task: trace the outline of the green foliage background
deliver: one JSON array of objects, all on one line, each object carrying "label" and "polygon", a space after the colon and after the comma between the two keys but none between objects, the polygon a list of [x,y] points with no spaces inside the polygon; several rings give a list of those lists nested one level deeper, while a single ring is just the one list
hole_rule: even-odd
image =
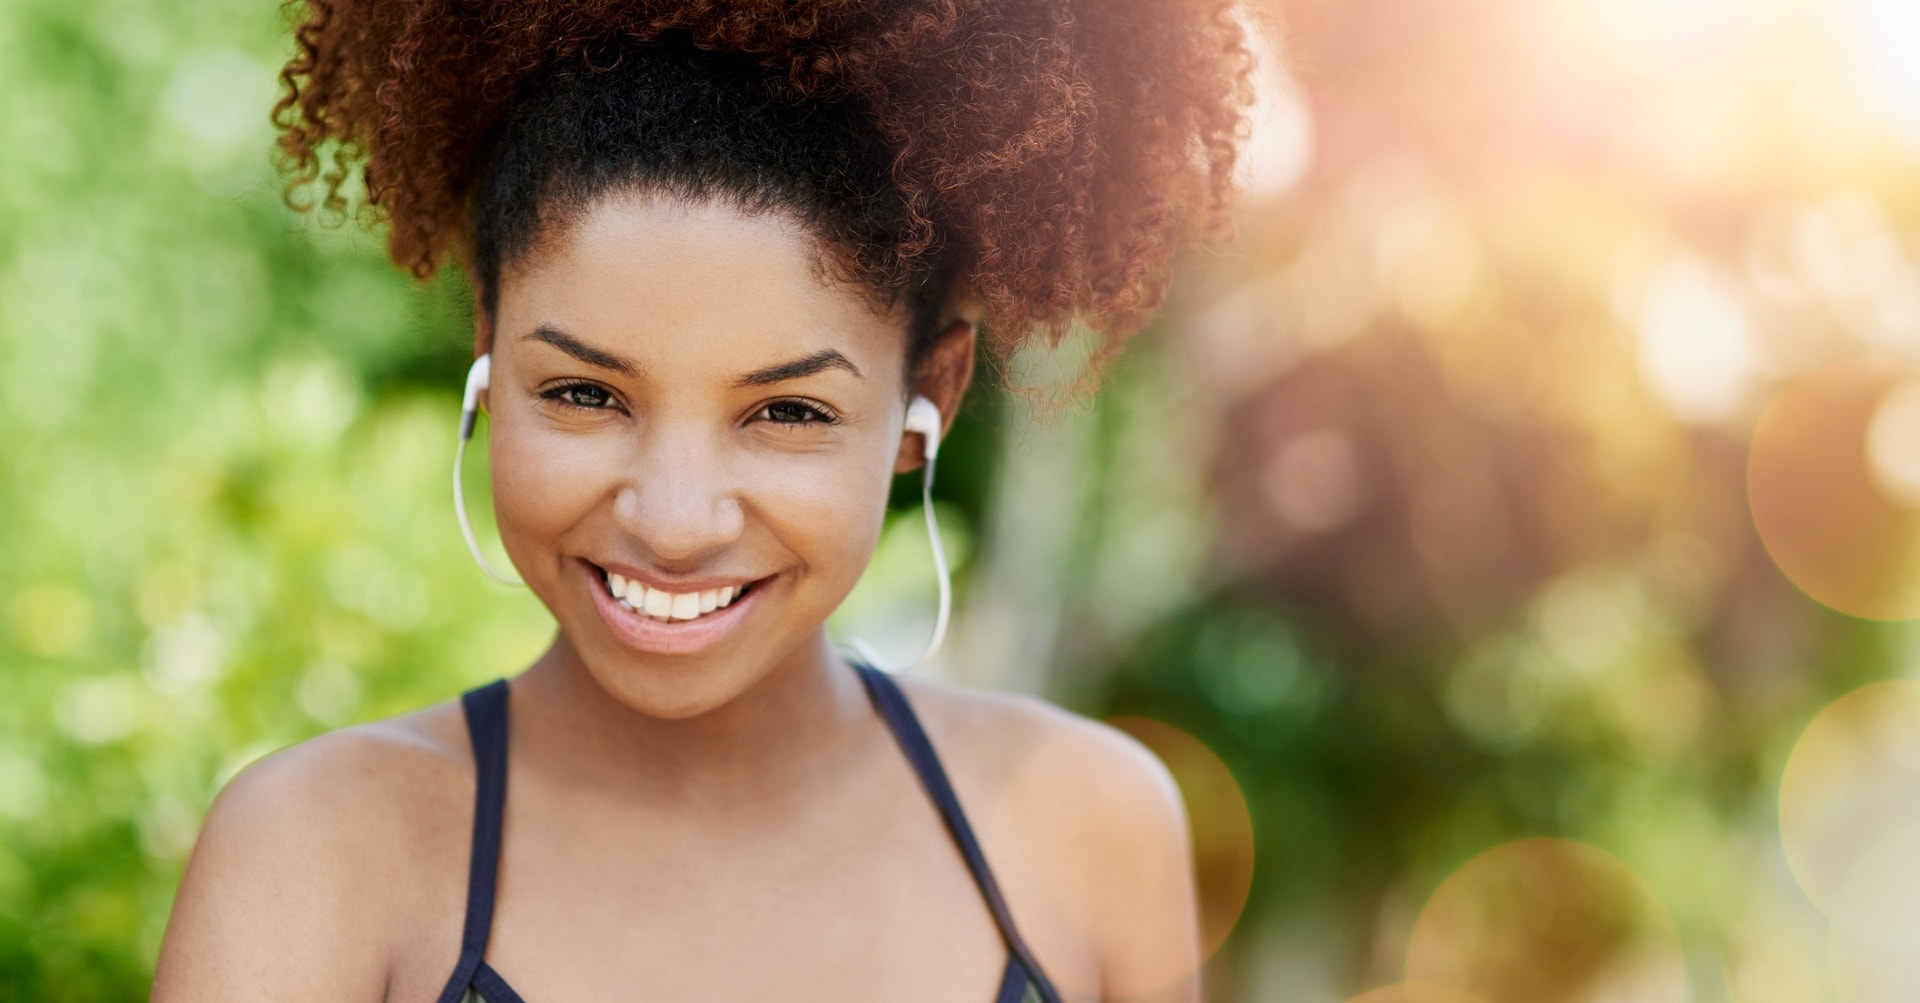
[{"label": "green foliage background", "polygon": [[88,1001],[143,998],[174,886],[203,811],[221,782],[247,760],[325,728],[434,702],[531,656],[547,635],[543,610],[474,576],[443,508],[458,380],[467,354],[463,293],[451,283],[421,291],[385,263],[374,239],[354,228],[319,228],[284,209],[268,154],[275,71],[288,46],[279,12],[265,3],[65,3],[24,0],[0,13],[0,363],[0,669],[0,998]]}]

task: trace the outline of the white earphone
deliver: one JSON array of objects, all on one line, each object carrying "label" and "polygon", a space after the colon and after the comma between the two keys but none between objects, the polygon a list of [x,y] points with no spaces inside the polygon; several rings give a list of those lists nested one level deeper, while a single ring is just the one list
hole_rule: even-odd
[{"label": "white earphone", "polygon": [[496,581],[509,586],[520,586],[524,583],[499,573],[485,557],[478,544],[466,511],[462,479],[464,454],[476,425],[479,395],[490,386],[490,353],[479,356],[472,364],[467,375],[464,392],[458,443],[454,460],[452,482],[457,519],[469,551],[484,573]]},{"label": "white earphone", "polygon": [[[925,462],[923,466],[923,507],[935,565],[939,592],[938,607],[932,635],[922,655],[904,669],[916,668],[930,661],[942,646],[951,614],[952,592],[948,565],[931,500],[931,491],[943,419],[937,406],[924,395],[915,395],[909,403],[903,426],[904,433],[918,433],[922,437]],[[466,510],[462,480],[464,453],[476,427],[480,394],[490,386],[491,354],[483,354],[473,361],[466,378],[452,481],[457,520],[470,553],[486,575],[503,584],[520,587],[523,583],[500,573],[492,566],[479,547]],[[858,639],[850,639],[849,644],[865,661],[884,668],[884,662],[870,646]]]},{"label": "white earphone", "polygon": [[930,462],[936,457],[939,445],[942,420],[941,413],[931,400],[923,395],[915,395],[910,402],[905,418],[903,430],[923,435],[925,458]]},{"label": "white earphone", "polygon": [[[938,606],[934,628],[926,648],[918,659],[903,668],[912,669],[924,665],[936,655],[943,643],[950,617],[952,600],[950,573],[931,499],[935,463],[940,443],[942,416],[937,406],[924,395],[915,395],[910,402],[904,424],[904,431],[918,433],[922,436],[925,461],[923,468],[923,509],[935,565],[938,585]],[[868,662],[878,665],[881,661],[871,647],[855,639],[849,642]]]}]

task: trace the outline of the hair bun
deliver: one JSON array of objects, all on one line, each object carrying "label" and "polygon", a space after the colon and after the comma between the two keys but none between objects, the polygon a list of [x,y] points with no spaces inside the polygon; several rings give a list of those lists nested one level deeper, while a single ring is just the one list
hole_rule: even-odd
[{"label": "hair bun", "polygon": [[1170,255],[1206,230],[1225,230],[1236,146],[1250,94],[1248,55],[1238,23],[1225,0],[908,0],[882,4],[858,0],[663,3],[531,0],[308,0],[295,30],[297,53],[281,73],[287,90],[274,112],[293,205],[317,191],[319,207],[345,211],[343,187],[356,166],[364,165],[369,216],[386,221],[392,259],[423,278],[470,245],[465,213],[490,136],[525,78],[556,61],[593,60],[595,40],[683,32],[700,48],[744,53],[768,67],[795,94],[858,98],[896,154],[891,174],[910,216],[912,237],[893,249],[892,273],[910,273],[921,255],[959,252],[958,278],[986,310],[990,341],[1007,350],[1038,333],[1055,340],[1075,322],[1103,331],[1114,346],[1145,322],[1163,296]]}]

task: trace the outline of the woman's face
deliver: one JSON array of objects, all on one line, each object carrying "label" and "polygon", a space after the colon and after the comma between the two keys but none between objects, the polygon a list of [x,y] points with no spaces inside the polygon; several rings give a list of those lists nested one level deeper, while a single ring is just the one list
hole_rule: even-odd
[{"label": "woman's face", "polygon": [[900,315],[880,313],[861,290],[825,279],[815,240],[783,214],[746,214],[723,203],[634,195],[606,198],[502,275],[492,331],[493,376],[488,399],[495,513],[505,547],[525,581],[554,614],[570,646],[605,690],[636,711],[667,718],[690,717],[729,702],[814,637],[860,576],[878,540],[891,474],[918,465],[918,437],[903,440],[906,328]]}]

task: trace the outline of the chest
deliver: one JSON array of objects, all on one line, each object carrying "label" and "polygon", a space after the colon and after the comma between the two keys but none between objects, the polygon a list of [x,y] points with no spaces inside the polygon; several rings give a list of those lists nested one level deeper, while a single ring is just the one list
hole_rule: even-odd
[{"label": "chest", "polygon": [[[818,811],[702,830],[667,819],[585,813],[531,784],[523,784],[506,804],[485,961],[528,1003],[630,1001],[915,999],[936,1003],[994,1003],[1009,955],[980,889],[932,805],[908,783],[859,804],[820,805]],[[400,964],[391,1000],[432,1000],[452,970],[458,929]]]},{"label": "chest", "polygon": [[582,838],[583,833],[525,827],[521,853],[508,852],[495,921],[497,966],[542,1000],[631,1000],[642,987],[676,1000],[809,999],[951,999],[956,1003],[989,1001],[1006,954],[980,893],[932,814],[902,810],[852,826],[834,826],[821,819],[774,830],[703,839],[683,833],[657,839]]}]

